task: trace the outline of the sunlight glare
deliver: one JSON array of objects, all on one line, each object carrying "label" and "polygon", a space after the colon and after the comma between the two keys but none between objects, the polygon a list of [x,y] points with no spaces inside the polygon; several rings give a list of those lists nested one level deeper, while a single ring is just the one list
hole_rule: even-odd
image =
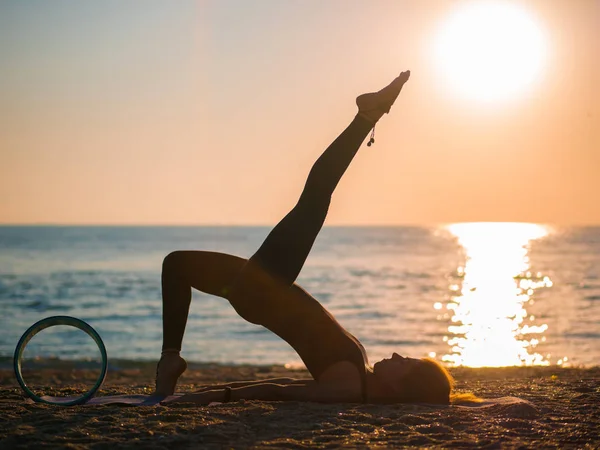
[{"label": "sunlight glare", "polygon": [[467,260],[465,267],[459,267],[455,276],[463,280],[459,291],[450,288],[451,296],[447,309],[453,312],[448,329],[449,335],[446,341],[451,348],[450,353],[444,356],[443,360],[457,366],[462,365],[473,367],[489,367],[529,365],[548,365],[548,360],[534,350],[540,341],[540,337],[549,327],[545,324],[535,325],[535,318],[527,313],[525,306],[530,300],[536,289],[553,286],[549,277],[539,273],[534,274],[529,271],[528,246],[531,241],[545,236],[549,231],[540,225],[523,223],[463,223],[446,226],[448,230],[456,237],[466,253]]},{"label": "sunlight glare", "polygon": [[437,69],[452,90],[469,99],[485,102],[510,99],[531,86],[538,78],[546,60],[546,39],[540,27],[524,9],[506,1],[486,1],[478,0],[464,3],[449,17],[436,36],[432,56]]}]

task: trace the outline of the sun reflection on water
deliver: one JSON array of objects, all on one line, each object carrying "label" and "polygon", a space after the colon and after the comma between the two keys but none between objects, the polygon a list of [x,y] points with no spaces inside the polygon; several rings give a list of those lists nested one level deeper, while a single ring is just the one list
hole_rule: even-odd
[{"label": "sun reflection on water", "polygon": [[[528,252],[529,242],[548,235],[548,229],[537,224],[517,223],[461,223],[447,226],[448,231],[456,236],[466,253],[465,267],[458,267],[454,282],[449,286],[450,298],[446,306],[451,323],[448,327],[448,335],[444,338],[450,347],[450,352],[442,357],[449,364],[475,367],[492,366],[549,365],[548,359],[535,351],[536,346],[545,340],[544,333],[548,327],[527,313],[526,306],[531,301],[536,289],[553,286],[548,276],[530,271]],[[434,309],[442,309],[443,305],[435,304]]]}]

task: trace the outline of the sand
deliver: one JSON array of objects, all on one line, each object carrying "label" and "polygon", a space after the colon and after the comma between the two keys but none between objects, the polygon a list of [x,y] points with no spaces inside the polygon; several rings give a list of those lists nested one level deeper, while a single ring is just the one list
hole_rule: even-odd
[{"label": "sand", "polygon": [[[413,405],[314,404],[308,403],[243,401],[212,406],[177,404],[160,406],[130,407],[113,405],[64,407],[32,403],[26,400],[10,368],[0,370],[0,448],[166,448],[382,448],[405,447],[462,448],[600,448],[600,368],[573,369],[541,368],[493,368],[478,369],[458,368],[451,371],[457,380],[457,391],[474,393],[485,398],[515,396],[531,403],[499,405],[482,408],[466,408]],[[276,366],[261,367],[249,366],[230,367],[212,364],[191,364],[177,391],[192,391],[202,386],[218,382],[286,376],[307,377],[307,372]],[[99,395],[148,393],[153,381],[154,363],[111,362],[112,367]],[[84,374],[56,366],[44,369],[37,379],[48,386],[48,393],[65,394]]]}]

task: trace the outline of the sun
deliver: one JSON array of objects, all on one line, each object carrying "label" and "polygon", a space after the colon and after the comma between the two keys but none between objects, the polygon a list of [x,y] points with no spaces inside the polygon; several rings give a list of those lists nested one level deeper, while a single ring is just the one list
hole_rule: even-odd
[{"label": "sun", "polygon": [[445,83],[453,92],[470,99],[485,102],[494,102],[512,99],[531,88],[539,78],[546,61],[546,41],[543,31],[526,9],[512,2],[479,0],[460,3],[440,29],[434,41],[433,56],[436,67]]}]

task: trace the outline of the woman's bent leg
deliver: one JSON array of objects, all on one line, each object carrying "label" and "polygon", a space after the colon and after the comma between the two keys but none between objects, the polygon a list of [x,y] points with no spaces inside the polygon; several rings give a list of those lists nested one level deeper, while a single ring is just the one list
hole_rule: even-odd
[{"label": "woman's bent leg", "polygon": [[184,359],[179,356],[189,311],[192,287],[203,292],[217,296],[226,297],[228,287],[247,262],[245,259],[221,253],[196,251],[177,251],[168,255],[163,262],[162,281],[163,303],[163,342],[161,358],[157,367],[156,378],[156,393],[160,395],[171,395],[174,391],[178,378],[187,369],[187,364]]},{"label": "woman's bent leg", "polygon": [[171,349],[180,351],[191,300],[191,289],[193,288],[205,293],[226,298],[228,286],[230,285],[246,263],[246,259],[222,253],[199,251],[174,251],[164,259],[161,279],[162,283],[163,311],[163,351]]}]

